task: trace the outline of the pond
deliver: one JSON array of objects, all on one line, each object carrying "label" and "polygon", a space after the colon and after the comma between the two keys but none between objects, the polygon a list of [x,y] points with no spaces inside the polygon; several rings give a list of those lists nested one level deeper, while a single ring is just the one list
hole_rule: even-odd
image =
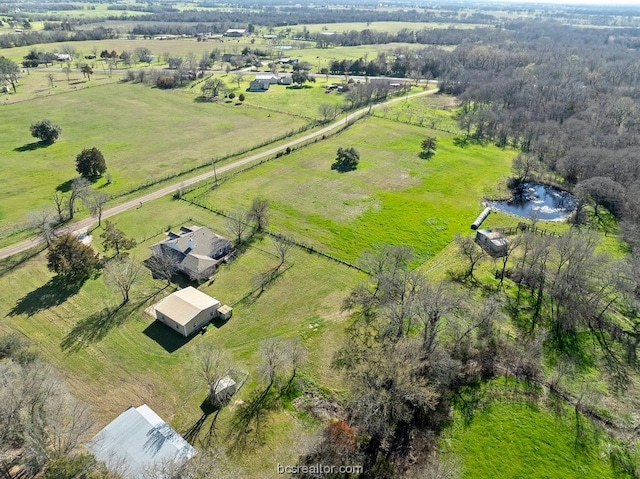
[{"label": "pond", "polygon": [[533,218],[544,221],[562,221],[566,219],[569,214],[573,212],[576,206],[576,199],[571,193],[552,186],[538,183],[527,182],[513,189],[513,197],[509,200],[497,201],[485,201],[484,204],[493,209],[524,218]]}]

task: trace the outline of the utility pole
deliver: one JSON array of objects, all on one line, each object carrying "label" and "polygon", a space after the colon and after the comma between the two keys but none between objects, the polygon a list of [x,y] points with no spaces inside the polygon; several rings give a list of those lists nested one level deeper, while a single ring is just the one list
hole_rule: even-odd
[{"label": "utility pole", "polygon": [[218,185],[218,181],[215,164],[215,159],[212,159],[212,163],[214,174],[215,183],[214,181],[214,187],[217,187]]}]

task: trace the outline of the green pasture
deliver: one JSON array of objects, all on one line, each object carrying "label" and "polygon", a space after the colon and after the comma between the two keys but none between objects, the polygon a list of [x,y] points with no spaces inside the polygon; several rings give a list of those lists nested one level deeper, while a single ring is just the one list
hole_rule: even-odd
[{"label": "green pasture", "polygon": [[[233,102],[199,103],[194,100],[200,93],[199,88],[174,91],[162,91],[138,84],[110,84],[97,88],[88,88],[75,92],[38,98],[28,102],[3,106],[5,133],[0,140],[0,148],[6,152],[2,158],[3,200],[0,210],[0,223],[22,223],[27,211],[50,204],[50,198],[56,188],[68,188],[67,182],[75,177],[75,156],[84,148],[97,147],[103,152],[114,183],[107,185],[104,178],[97,181],[94,187],[110,195],[126,191],[139,184],[202,164],[209,159],[236,152],[294,130],[308,122],[302,118],[243,105],[237,106]],[[56,143],[43,147],[30,135],[29,125],[43,118],[48,118],[62,128],[62,135]]]},{"label": "green pasture", "polygon": [[455,134],[462,134],[455,117],[452,113],[457,105],[455,98],[451,96],[438,94],[413,98],[405,102],[400,102],[383,106],[373,111],[374,116],[391,120],[423,127],[427,127],[435,130]]},{"label": "green pasture", "polygon": [[[203,284],[200,289],[233,306],[235,314],[230,321],[218,327],[211,326],[205,335],[198,335],[187,341],[162,325],[153,323],[142,310],[174,290],[163,281],[153,279],[144,268],[142,281],[134,287],[131,304],[112,314],[120,301],[119,294],[108,288],[101,277],[90,279],[78,290],[65,291],[52,282],[43,253],[33,257],[11,258],[0,263],[0,286],[5,292],[0,299],[0,333],[17,332],[28,337],[37,350],[63,373],[76,396],[89,405],[96,419],[96,431],[128,406],[146,403],[183,433],[200,418],[205,389],[194,368],[194,352],[201,347],[221,347],[231,353],[235,362],[250,374],[249,381],[236,398],[245,400],[260,383],[257,371],[259,344],[265,338],[301,338],[308,351],[308,360],[300,373],[313,383],[342,388],[339,378],[330,368],[331,355],[342,343],[345,317],[341,311],[343,296],[363,277],[354,270],[295,248],[291,252],[284,272],[260,294],[247,295],[254,289],[253,276],[273,269],[278,263],[268,237],[256,241],[232,263],[221,268],[211,281]],[[116,225],[141,242],[131,253],[138,261],[149,257],[148,246],[163,239],[163,230],[191,224],[203,224],[223,234],[228,234],[221,218],[181,201],[164,198],[118,216]],[[274,470],[275,461],[295,460],[295,449],[282,448],[274,457],[274,444],[293,444],[302,432],[298,420],[291,420],[291,414],[275,412],[268,420],[267,446],[257,446],[251,457],[241,456],[237,460],[254,472]],[[226,436],[231,430],[232,411],[225,409],[218,418],[217,441],[226,446]],[[101,251],[99,235],[102,229],[92,231],[96,249]]]},{"label": "green pasture", "polygon": [[[223,188],[207,192],[196,190],[192,195],[200,195],[197,200],[217,208],[241,206],[246,207],[254,196],[261,195],[270,201],[272,213],[271,227],[346,260],[355,261],[363,251],[375,244],[387,243],[413,246],[422,262],[432,256],[449,243],[456,233],[467,231],[472,221],[482,208],[481,201],[484,196],[491,196],[502,189],[510,170],[510,163],[515,151],[488,146],[456,146],[452,135],[378,118],[370,118],[358,122],[348,130],[225,182]],[[357,171],[338,173],[329,169],[338,147],[354,147],[360,152],[361,160]],[[427,135],[438,135],[438,151],[430,161],[418,158],[421,140]]]},{"label": "green pasture", "polygon": [[447,448],[462,461],[463,478],[468,479],[601,479],[627,476],[614,474],[605,449],[605,439],[602,434],[598,435],[585,420],[586,438],[582,441],[577,439],[575,419],[572,413],[566,412],[559,416],[542,407],[516,402],[498,402],[476,411],[468,424],[464,424],[463,418],[458,416]]}]

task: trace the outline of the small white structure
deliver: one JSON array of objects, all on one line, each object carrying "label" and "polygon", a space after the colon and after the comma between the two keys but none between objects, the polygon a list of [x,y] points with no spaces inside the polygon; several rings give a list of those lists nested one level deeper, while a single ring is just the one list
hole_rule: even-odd
[{"label": "small white structure", "polygon": [[282,85],[290,85],[293,83],[292,76],[290,75],[281,75],[278,80],[278,83]]},{"label": "small white structure", "polygon": [[221,405],[227,403],[236,392],[237,390],[237,385],[235,381],[229,376],[225,376],[216,382],[212,387],[213,391],[212,392],[216,402]]},{"label": "small white structure", "polygon": [[226,321],[226,320],[230,319],[232,315],[232,311],[233,311],[231,307],[227,305],[223,305],[217,309],[217,316],[221,319]]},{"label": "small white structure", "polygon": [[246,29],[233,29],[229,28],[231,29],[227,29],[223,35],[227,37],[242,37],[246,34]]},{"label": "small white structure", "polygon": [[190,286],[181,290],[175,292],[165,298],[147,310],[148,314],[186,337],[198,331],[218,316],[218,310],[221,305],[220,301]]},{"label": "small white structure", "polygon": [[480,246],[488,253],[492,256],[497,257],[501,257],[507,255],[508,242],[507,238],[500,232],[489,229],[481,229],[476,231],[475,241]]},{"label": "small white structure", "polygon": [[54,53],[56,60],[61,62],[64,61],[72,61],[72,57],[70,54],[58,53]]},{"label": "small white structure", "polygon": [[256,74],[256,76],[255,80],[257,81],[266,82],[270,85],[278,84],[279,78],[278,80],[278,75],[273,73],[263,73],[259,74]]},{"label": "small white structure", "polygon": [[195,455],[197,451],[151,409],[144,404],[138,407],[130,407],[110,423],[95,436],[88,445],[89,450],[99,461],[104,461],[108,468],[118,474],[125,479],[138,479],[145,473],[156,468],[161,468],[166,462],[172,462],[180,466]]}]

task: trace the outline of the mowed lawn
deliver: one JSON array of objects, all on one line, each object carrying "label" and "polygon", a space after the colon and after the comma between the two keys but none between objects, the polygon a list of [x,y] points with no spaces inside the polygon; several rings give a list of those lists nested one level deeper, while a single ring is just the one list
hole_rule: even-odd
[{"label": "mowed lawn", "polygon": [[[52,206],[51,197],[56,189],[76,176],[75,157],[84,148],[97,147],[103,152],[113,183],[107,186],[103,177],[94,186],[105,193],[112,195],[125,191],[145,182],[200,165],[211,159],[242,150],[294,130],[307,123],[303,118],[232,103],[198,103],[194,101],[196,94],[193,90],[179,91],[163,91],[137,84],[112,84],[61,95],[57,95],[3,107],[4,134],[0,138],[0,149],[5,152],[0,160],[3,200],[0,206],[0,224],[24,222],[27,211],[44,206]],[[30,134],[29,125],[46,117],[62,128],[62,135],[56,143],[42,148]]]},{"label": "mowed lawn", "polygon": [[462,461],[463,479],[600,479],[618,477],[627,477],[614,474],[608,461],[602,438],[594,436],[585,418],[587,442],[586,448],[576,440],[573,412],[563,417],[559,417],[542,408],[520,403],[496,403],[486,408],[477,410],[468,426],[458,425],[447,441],[449,450]]},{"label": "mowed lawn", "polygon": [[[342,133],[238,176],[224,183],[224,187],[211,192],[195,191],[199,201],[219,209],[247,207],[254,196],[261,196],[269,200],[271,208],[271,228],[346,260],[354,261],[372,245],[384,243],[413,246],[422,262],[434,255],[450,242],[456,233],[469,231],[469,226],[482,209],[481,200],[501,189],[509,173],[514,151],[490,146],[456,146],[452,135],[378,118],[370,118],[359,122]],[[357,170],[346,173],[339,173],[330,169],[338,147],[354,147],[359,151],[361,159]],[[438,136],[437,154],[430,160],[419,159],[420,143],[426,135]]]},{"label": "mowed lawn", "polygon": [[[364,277],[359,273],[329,260],[294,249],[286,263],[290,267],[261,293],[238,302],[254,288],[254,275],[272,270],[278,263],[268,238],[256,242],[232,263],[221,268],[212,281],[202,285],[200,289],[233,306],[234,314],[230,321],[218,328],[211,326],[205,335],[197,335],[188,341],[162,325],[153,323],[142,311],[149,304],[169,294],[175,286],[165,288],[165,282],[155,279],[143,268],[142,281],[135,286],[130,305],[111,317],[104,314],[120,304],[119,294],[107,287],[102,277],[89,279],[79,291],[68,294],[52,289],[44,253],[19,264],[15,259],[0,262],[0,287],[5,292],[0,299],[0,334],[14,332],[25,335],[42,355],[63,373],[76,396],[91,407],[98,430],[129,405],[148,404],[183,434],[203,415],[200,407],[207,389],[197,374],[195,357],[197,349],[213,347],[227,350],[239,366],[250,374],[248,382],[236,398],[246,400],[261,381],[258,370],[260,342],[268,338],[301,338],[308,351],[308,358],[300,372],[313,383],[341,389],[340,379],[330,366],[333,354],[342,343],[346,317],[340,308],[344,297]],[[170,225],[175,229],[184,224],[203,224],[221,233],[225,233],[224,221],[185,202],[164,198],[117,217],[117,223],[127,234],[144,241],[131,253],[138,261],[149,257],[148,246],[164,238],[159,232]],[[278,448],[277,443],[293,444],[302,432],[301,423],[288,412],[275,412],[267,422],[269,431],[265,446],[257,446],[250,457],[243,456],[237,460],[254,471],[275,471],[275,462],[295,461],[296,449]],[[218,419],[218,440],[225,446],[233,414],[226,408]],[[100,229],[94,235],[98,251]]]}]

